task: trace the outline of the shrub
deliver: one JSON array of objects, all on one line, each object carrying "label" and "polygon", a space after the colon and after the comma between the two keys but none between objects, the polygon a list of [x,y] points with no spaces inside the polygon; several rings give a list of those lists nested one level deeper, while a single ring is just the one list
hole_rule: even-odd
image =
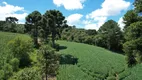
[{"label": "shrub", "polygon": [[13,71],[18,71],[19,67],[19,60],[17,58],[13,58],[10,62],[11,66],[12,64]]},{"label": "shrub", "polygon": [[32,45],[31,42],[22,40],[23,39],[16,38],[15,39],[10,41],[8,44],[9,47],[12,53],[15,58],[19,59],[20,63],[19,66],[21,67],[25,67],[30,65],[31,63],[30,64],[31,61],[29,57],[29,52],[31,52],[33,48],[32,49]]}]

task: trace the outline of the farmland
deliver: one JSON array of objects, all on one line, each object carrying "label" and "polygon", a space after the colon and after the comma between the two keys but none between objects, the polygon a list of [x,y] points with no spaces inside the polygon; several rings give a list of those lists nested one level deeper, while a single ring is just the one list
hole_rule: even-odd
[{"label": "farmland", "polygon": [[125,58],[125,56],[107,50],[103,48],[98,47],[90,45],[78,43],[73,42],[59,41],[58,42],[63,48],[63,46],[67,48],[65,48],[60,50],[60,54],[71,55],[77,58],[78,58],[78,62],[76,65],[68,64],[64,64],[60,65],[59,73],[57,77],[58,80],[106,80],[104,79],[113,80],[141,80],[142,76],[141,75],[142,71],[141,67],[142,65],[140,64],[132,68],[127,68]]}]

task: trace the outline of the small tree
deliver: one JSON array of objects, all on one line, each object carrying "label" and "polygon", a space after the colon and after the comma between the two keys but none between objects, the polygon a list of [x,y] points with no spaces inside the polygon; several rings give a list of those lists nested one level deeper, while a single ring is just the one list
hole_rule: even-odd
[{"label": "small tree", "polygon": [[57,74],[57,70],[59,66],[59,57],[51,47],[47,46],[42,46],[40,49],[40,54],[41,52],[40,56],[41,55],[39,58],[40,64],[41,62],[42,70],[46,78],[46,80],[47,80],[48,75],[56,75]]}]

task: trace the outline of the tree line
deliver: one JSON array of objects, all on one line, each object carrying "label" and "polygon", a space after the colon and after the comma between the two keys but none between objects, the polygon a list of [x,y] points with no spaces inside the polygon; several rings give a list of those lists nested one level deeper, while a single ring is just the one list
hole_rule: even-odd
[{"label": "tree line", "polygon": [[115,51],[120,51],[122,50],[123,34],[123,33],[119,27],[119,25],[113,20],[108,20],[107,22],[102,25],[98,31],[94,30],[93,30],[77,29],[71,26],[67,28],[65,28],[62,32],[62,37],[61,39],[65,40],[78,42],[83,43],[85,43],[98,46],[103,47],[110,50]]},{"label": "tree line", "polygon": [[19,33],[24,33],[25,31],[25,29],[24,24],[18,24],[18,19],[15,17],[6,17],[5,21],[0,21],[0,31],[10,32]]}]

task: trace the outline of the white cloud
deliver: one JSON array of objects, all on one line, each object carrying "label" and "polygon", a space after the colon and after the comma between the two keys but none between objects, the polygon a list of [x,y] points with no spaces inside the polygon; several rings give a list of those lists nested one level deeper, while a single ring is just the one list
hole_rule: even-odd
[{"label": "white cloud", "polygon": [[84,0],[53,0],[53,3],[59,7],[62,6],[64,6],[65,9],[69,10],[82,9],[83,9],[84,5],[82,4],[86,1]]},{"label": "white cloud", "polygon": [[85,24],[85,29],[97,29],[97,25],[95,24],[87,24],[86,26]]},{"label": "white cloud", "polygon": [[[124,0],[105,0],[102,4],[100,9],[95,10],[90,13],[86,15],[86,22],[90,21],[91,20],[95,20],[90,23],[88,25],[87,23],[85,27],[86,29],[94,27],[93,28],[97,30],[98,30],[101,25],[102,27],[102,24],[104,24],[108,17],[111,16],[115,16],[121,13],[121,11],[127,10],[130,5],[130,2],[128,2]],[[121,24],[121,28],[123,26],[122,22]]]},{"label": "white cloud", "polygon": [[103,8],[99,9],[98,9],[92,12],[85,17],[88,18],[94,18],[100,16],[107,16],[105,17],[111,16],[115,16],[121,13],[121,11],[126,10],[127,10],[130,5],[130,2],[126,2],[125,0],[106,0],[102,3],[101,7]]},{"label": "white cloud", "polygon": [[122,31],[125,25],[123,22],[123,18],[121,17],[118,21],[119,26],[121,29]]},{"label": "white cloud", "polygon": [[[10,16],[15,17],[20,20],[18,21],[21,23],[23,23],[23,22],[25,18],[28,14],[25,12],[24,7],[22,7],[11,5],[5,2],[2,2],[3,6],[1,4],[0,7],[0,20],[5,20],[5,17],[9,17]],[[18,12],[23,12],[21,13],[16,13]]]},{"label": "white cloud", "polygon": [[66,19],[68,24],[71,25],[75,25],[80,24],[81,20],[80,19],[84,16],[81,14],[75,13],[77,14],[73,14],[67,17]]},{"label": "white cloud", "polygon": [[[107,17],[96,17],[93,20],[90,20],[90,21],[89,20],[84,21],[84,24],[85,24],[85,29],[95,29],[98,30],[100,28],[100,26],[102,26],[105,22],[107,20]],[[89,21],[89,22],[88,22]]]}]

